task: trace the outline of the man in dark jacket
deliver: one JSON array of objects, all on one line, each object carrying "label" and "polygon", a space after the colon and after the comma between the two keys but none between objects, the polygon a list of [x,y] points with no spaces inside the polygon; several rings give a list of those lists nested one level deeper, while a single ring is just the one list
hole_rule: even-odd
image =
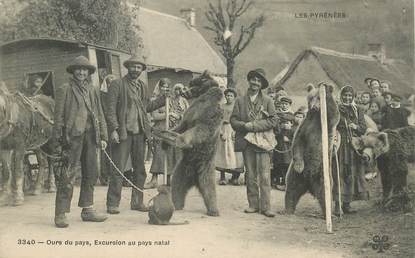
[{"label": "man in dark jacket", "polygon": [[[112,155],[112,159],[120,171],[124,171],[129,156],[131,156],[133,171],[133,183],[142,190],[146,179],[146,174],[144,165],[145,143],[145,139],[150,137],[150,124],[147,113],[157,109],[165,105],[165,96],[161,96],[153,100],[149,100],[148,87],[143,81],[139,79],[140,74],[147,68],[141,56],[133,56],[123,63],[128,70],[128,74],[122,78],[112,81],[108,91],[107,100],[108,101],[105,115],[107,120],[108,128],[111,133],[110,139],[112,143],[111,147]],[[118,214],[122,188],[122,176],[114,169],[112,169],[107,196],[107,212],[110,214]],[[136,210],[145,212],[149,210],[143,203],[143,194],[132,187],[132,192],[130,204],[132,210]]]},{"label": "man in dark jacket", "polygon": [[55,101],[54,136],[56,140],[62,143],[63,150],[67,153],[68,163],[68,168],[58,175],[57,180],[57,189],[55,207],[55,225],[60,228],[67,227],[68,223],[65,214],[70,212],[70,208],[73,191],[73,185],[77,175],[76,171],[79,160],[81,164],[81,186],[78,206],[83,208],[81,215],[83,221],[101,222],[107,219],[106,215],[98,214],[93,208],[93,200],[94,184],[96,183],[98,175],[97,162],[97,148],[106,148],[107,134],[105,119],[103,114],[98,91],[89,80],[89,75],[95,72],[96,68],[90,64],[88,59],[83,56],[79,56],[66,69],[72,76],[67,83],[58,89]]},{"label": "man in dark jacket", "polygon": [[262,93],[262,89],[268,88],[268,82],[265,76],[263,69],[257,69],[249,72],[247,78],[249,85],[247,95],[236,98],[233,112],[230,119],[231,127],[236,131],[235,140],[235,151],[239,151],[243,152],[244,161],[247,172],[246,177],[247,193],[249,208],[245,209],[245,213],[253,213],[260,212],[268,217],[276,216],[271,212],[270,205],[270,194],[271,190],[270,177],[270,170],[271,152],[248,142],[244,137],[250,132],[262,132],[269,131],[277,125],[278,121],[274,104],[271,98]]}]

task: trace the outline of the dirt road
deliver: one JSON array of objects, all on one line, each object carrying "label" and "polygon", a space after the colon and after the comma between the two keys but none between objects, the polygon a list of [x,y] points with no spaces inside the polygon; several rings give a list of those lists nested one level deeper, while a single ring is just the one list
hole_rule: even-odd
[{"label": "dirt road", "polygon": [[[179,226],[154,226],[147,224],[147,214],[129,210],[129,202],[130,188],[124,188],[120,215],[111,215],[105,223],[83,223],[80,218],[80,209],[76,207],[79,189],[75,189],[72,213],[69,215],[70,227],[65,229],[56,229],[53,224],[54,194],[46,194],[27,198],[23,207],[0,207],[0,258],[29,257],[190,257],[340,257],[415,257],[415,240],[414,213],[405,214],[399,213],[385,213],[379,210],[375,204],[379,195],[379,179],[371,183],[372,200],[368,202],[355,202],[353,206],[359,210],[358,214],[349,215],[340,220],[333,219],[334,234],[326,234],[324,220],[318,217],[321,215],[317,202],[309,194],[301,199],[296,215],[290,216],[278,214],[275,218],[267,218],[258,214],[244,214],[243,209],[247,206],[245,186],[217,186],[221,217],[206,217],[203,201],[194,189],[189,195],[185,209],[174,214],[173,221],[189,220],[190,224]],[[383,253],[373,250],[370,241],[374,235],[387,235],[390,248]],[[272,209],[276,212],[283,210],[284,192],[272,190]],[[96,188],[96,208],[100,211],[105,211],[106,187],[101,186]],[[412,170],[411,186],[414,190],[415,175]],[[153,189],[148,193],[155,194]]]}]

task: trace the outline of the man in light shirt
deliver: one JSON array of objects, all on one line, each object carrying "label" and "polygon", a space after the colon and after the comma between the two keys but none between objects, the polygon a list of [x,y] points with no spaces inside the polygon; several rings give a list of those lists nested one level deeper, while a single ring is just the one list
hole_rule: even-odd
[{"label": "man in light shirt", "polygon": [[246,95],[236,98],[235,105],[230,120],[231,125],[236,132],[235,139],[235,151],[242,151],[246,170],[246,177],[247,193],[249,208],[245,209],[245,213],[255,213],[259,212],[268,217],[275,217],[274,213],[271,212],[270,203],[270,194],[271,190],[270,177],[270,170],[271,152],[249,142],[244,137],[250,132],[258,133],[268,131],[272,129],[277,125],[278,121],[274,104],[272,99],[261,91],[269,86],[263,69],[256,69],[249,72],[247,76],[249,87]]}]

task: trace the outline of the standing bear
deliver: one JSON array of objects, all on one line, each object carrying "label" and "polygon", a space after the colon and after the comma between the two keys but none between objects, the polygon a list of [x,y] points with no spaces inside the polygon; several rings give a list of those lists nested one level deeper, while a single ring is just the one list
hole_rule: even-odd
[{"label": "standing bear", "polygon": [[223,98],[223,94],[215,80],[205,71],[202,75],[192,80],[189,89],[183,93],[184,97],[194,99],[193,103],[189,107],[184,114],[181,122],[173,131],[177,134],[174,145],[182,149],[182,158],[179,160],[174,169],[171,183],[172,189],[172,199],[176,210],[180,210],[184,208],[186,195],[193,186],[197,187],[203,198],[209,216],[219,216],[217,205],[215,181],[215,156],[223,115],[223,110],[221,104]]},{"label": "standing bear", "polygon": [[286,178],[285,210],[287,214],[293,214],[299,200],[306,192],[310,192],[313,196],[317,198],[323,211],[323,215],[325,212],[323,168],[322,155],[322,134],[321,125],[319,87],[325,87],[326,95],[329,142],[330,150],[333,142],[332,137],[340,118],[340,114],[336,103],[333,96],[333,86],[321,83],[315,88],[309,88],[307,100],[309,110],[304,120],[295,133],[292,145],[292,151],[293,159],[289,167]]}]

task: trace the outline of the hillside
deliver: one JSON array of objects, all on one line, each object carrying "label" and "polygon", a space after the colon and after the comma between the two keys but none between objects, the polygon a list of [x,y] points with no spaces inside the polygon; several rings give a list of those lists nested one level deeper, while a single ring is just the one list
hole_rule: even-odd
[{"label": "hillside", "polygon": [[[262,13],[266,16],[266,24],[259,30],[251,44],[237,59],[236,76],[241,84],[245,83],[245,74],[250,68],[261,67],[265,68],[269,79],[273,78],[278,72],[302,50],[307,47],[313,45],[345,52],[367,54],[367,43],[385,43],[387,57],[402,59],[411,64],[414,56],[413,45],[413,2],[409,0],[273,0],[257,0],[252,10],[243,17],[242,23],[246,23],[253,17]],[[143,6],[156,10],[178,16],[180,8],[191,7],[196,8],[197,22],[197,27],[206,39],[215,47],[212,39],[213,34],[203,28],[207,21],[203,13],[207,5],[207,1],[187,0],[177,0],[173,1],[159,0],[143,0]],[[344,12],[347,18],[331,19],[316,19],[296,18],[299,14],[312,12]]]}]

